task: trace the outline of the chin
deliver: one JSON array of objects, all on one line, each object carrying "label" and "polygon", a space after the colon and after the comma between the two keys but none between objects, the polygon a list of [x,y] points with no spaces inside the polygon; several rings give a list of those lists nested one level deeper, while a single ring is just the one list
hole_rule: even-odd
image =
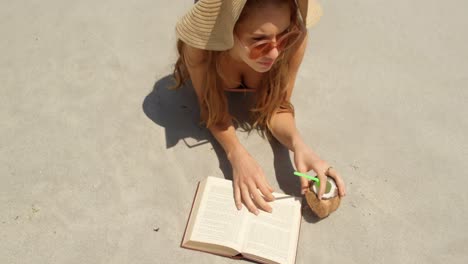
[{"label": "chin", "polygon": [[264,73],[270,71],[271,67],[270,67],[266,69],[258,69],[260,68],[253,69],[256,71],[260,73]]},{"label": "chin", "polygon": [[257,72],[262,73],[267,72],[272,69],[273,64],[269,66],[264,66],[256,62],[254,62],[248,66],[252,67],[251,68]]}]

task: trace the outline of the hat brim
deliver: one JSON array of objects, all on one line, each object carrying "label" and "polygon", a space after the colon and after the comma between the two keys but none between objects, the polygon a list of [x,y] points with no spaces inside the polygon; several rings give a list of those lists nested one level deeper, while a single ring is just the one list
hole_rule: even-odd
[{"label": "hat brim", "polygon": [[[207,50],[227,50],[233,47],[234,42],[233,37],[233,31],[236,23],[247,0],[233,0],[229,1],[217,0],[199,0],[186,15],[179,20],[176,26],[176,33],[177,37],[187,44],[196,48]],[[296,0],[300,14],[307,28],[311,28],[317,24],[323,13],[320,4],[315,0]]]}]

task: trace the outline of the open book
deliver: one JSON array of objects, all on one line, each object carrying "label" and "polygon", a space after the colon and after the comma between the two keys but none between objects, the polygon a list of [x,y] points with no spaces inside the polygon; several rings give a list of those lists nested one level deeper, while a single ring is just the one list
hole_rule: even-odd
[{"label": "open book", "polygon": [[232,181],[214,177],[208,177],[199,183],[181,246],[187,248],[203,251],[219,255],[235,258],[244,258],[263,263],[295,263],[301,220],[301,199],[279,193],[273,193],[276,199],[269,203],[274,212],[269,213],[260,209],[257,216],[252,213],[243,205],[241,210],[237,210],[234,200]]}]

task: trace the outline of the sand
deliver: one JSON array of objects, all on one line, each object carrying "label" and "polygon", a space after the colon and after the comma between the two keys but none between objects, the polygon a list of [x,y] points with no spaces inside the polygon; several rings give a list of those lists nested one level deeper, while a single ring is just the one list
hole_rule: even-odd
[{"label": "sand", "polygon": [[[232,179],[226,156],[207,131],[197,126],[194,94],[186,87],[178,92],[166,91],[175,59],[175,22],[191,6],[192,1],[75,1],[17,1],[0,2],[0,238],[0,263],[247,263],[200,252],[179,248],[197,183],[208,175]],[[309,45],[297,79],[293,97],[298,127],[309,146],[341,173],[349,191],[338,210],[320,222],[305,209],[297,255],[297,263],[467,263],[468,227],[467,161],[468,131],[468,65],[466,1],[380,1],[323,1],[324,15],[318,26],[310,30]],[[277,143],[270,144],[255,133],[249,134],[238,131],[240,140],[261,165],[275,191],[300,195],[299,180],[294,174],[288,151]]]}]

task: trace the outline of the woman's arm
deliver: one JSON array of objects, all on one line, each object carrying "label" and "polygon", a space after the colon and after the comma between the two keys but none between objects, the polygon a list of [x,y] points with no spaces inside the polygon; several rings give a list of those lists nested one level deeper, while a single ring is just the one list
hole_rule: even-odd
[{"label": "woman's arm", "polygon": [[[236,135],[234,126],[233,126],[231,121],[228,127],[212,126],[208,128],[213,135],[222,146],[225,151],[233,170],[234,199],[237,208],[241,210],[243,200],[249,211],[257,215],[259,212],[257,208],[258,207],[267,212],[272,212],[272,207],[265,201],[273,201],[274,197],[272,194],[273,190],[266,180],[264,173],[260,166],[239,141]],[[260,191],[264,196],[263,198],[260,194]]]},{"label": "woman's arm", "polygon": [[[275,138],[290,150],[294,151],[295,146],[303,143],[300,135],[296,127],[294,117],[292,113],[286,112],[276,112],[270,121],[270,129]],[[307,45],[308,35],[306,30],[306,33],[302,40],[296,46],[291,48],[296,51],[292,56],[290,61],[289,74],[289,80],[287,86],[287,100],[289,101],[291,97],[299,67],[302,62],[305,52]]]},{"label": "woman's arm", "polygon": [[[228,120],[224,125],[213,125],[208,128],[212,134],[224,149],[231,164],[233,171],[234,198],[237,208],[241,210],[242,200],[248,209],[253,213],[258,214],[257,206],[270,213],[272,209],[260,194],[258,190],[266,197],[267,201],[272,201],[275,197],[270,193],[274,190],[269,185],[261,168],[241,144],[236,135],[235,129],[232,123],[232,120]],[[206,58],[206,51],[188,46],[184,46],[184,52],[189,61],[185,61],[194,89],[197,95],[200,107],[204,107],[202,105],[203,83],[203,79],[208,69]]]},{"label": "woman's arm", "polygon": [[[335,169],[329,170],[329,174],[325,176],[325,173],[328,169],[330,167],[328,163],[320,158],[312,149],[305,144],[296,127],[295,120],[293,114],[288,112],[276,112],[270,121],[270,129],[274,137],[285,146],[294,153],[294,162],[298,171],[303,172],[314,170],[317,174],[320,181],[325,182],[327,176],[334,178],[338,187],[340,196],[345,196],[345,187],[340,175]],[[290,63],[290,77],[287,88],[287,100],[289,101],[291,96],[298,70],[303,58],[307,44],[307,34],[304,39],[297,45],[299,45],[292,57]],[[309,181],[304,178],[300,178],[302,193],[309,188]],[[318,195],[320,200],[325,190],[325,184],[321,184]]]},{"label": "woman's arm", "polygon": [[[202,107],[203,79],[208,69],[206,51],[186,45],[184,47],[184,51],[186,58],[185,64],[189,73],[192,84],[198,99],[199,106]],[[224,126],[218,125],[207,127],[226,152],[228,158],[230,158],[233,153],[243,148],[236,135],[234,127],[230,119]]]}]

